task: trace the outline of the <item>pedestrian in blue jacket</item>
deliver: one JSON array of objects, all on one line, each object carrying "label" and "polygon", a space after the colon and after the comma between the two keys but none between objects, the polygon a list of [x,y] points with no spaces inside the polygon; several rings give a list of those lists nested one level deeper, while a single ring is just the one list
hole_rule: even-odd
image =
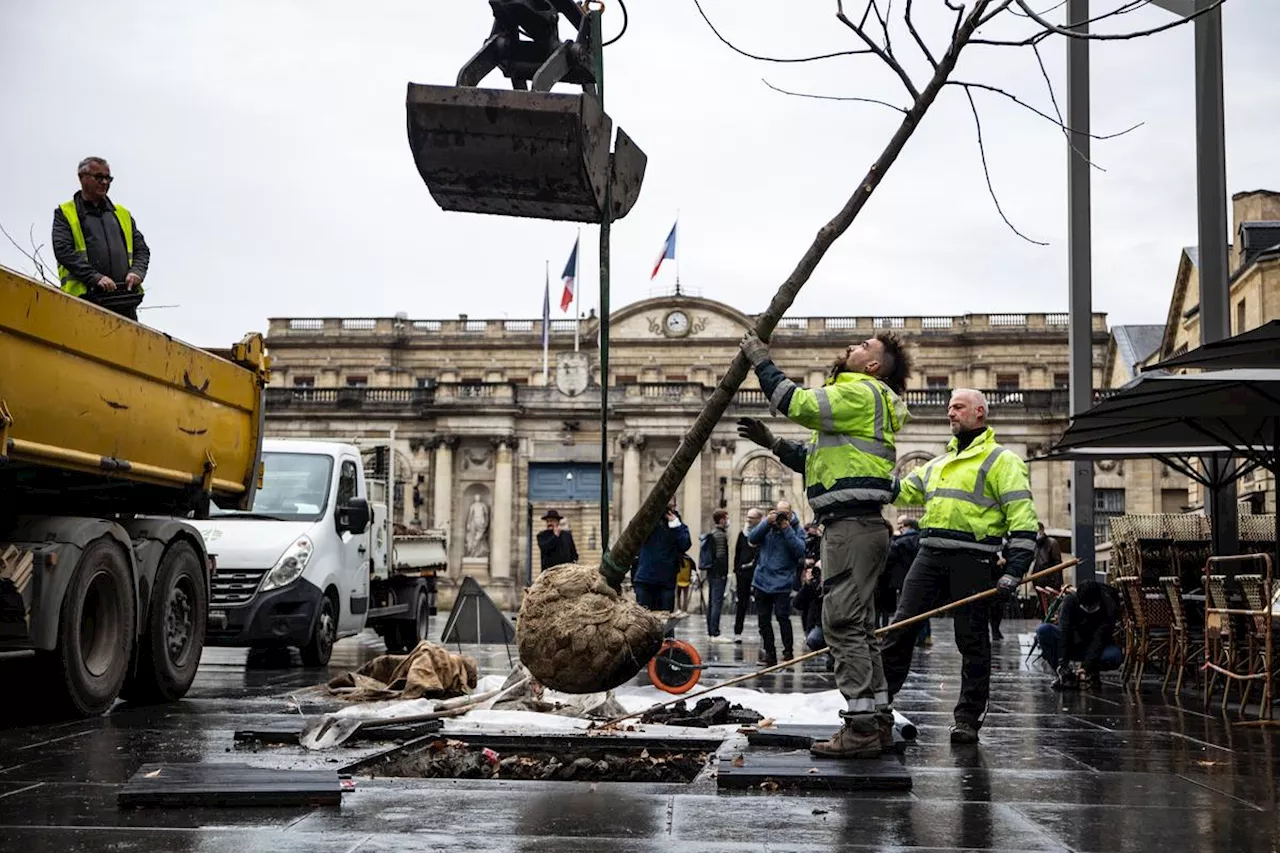
[{"label": "pedestrian in blue jacket", "polygon": [[748,535],[748,542],[760,548],[752,583],[762,641],[759,665],[774,666],[778,661],[771,616],[778,620],[785,661],[793,658],[793,631],[790,617],[791,593],[797,586],[800,566],[805,556],[805,542],[788,501],[778,501],[775,509]]},{"label": "pedestrian in blue jacket", "polygon": [[668,505],[667,513],[658,522],[641,548],[637,566],[633,575],[633,584],[638,605],[653,611],[674,611],[676,585],[681,559],[691,546],[691,536],[688,528],[678,515],[676,498],[672,497]]}]

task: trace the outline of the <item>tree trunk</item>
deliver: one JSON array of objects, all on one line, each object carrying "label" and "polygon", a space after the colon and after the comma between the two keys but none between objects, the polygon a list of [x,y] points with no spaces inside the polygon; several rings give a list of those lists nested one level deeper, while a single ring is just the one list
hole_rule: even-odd
[{"label": "tree trunk", "polygon": [[[780,288],[758,320],[755,329],[762,341],[769,341],[773,331],[830,247],[851,225],[917,128],[949,77],[964,46],[972,36],[987,4],[979,2],[961,24],[929,83],[921,92],[881,155],[870,168],[860,185],[836,216],[820,230],[792,273]],[[662,473],[658,481],[606,557],[600,571],[608,576],[608,563],[625,572],[632,567],[642,546],[697,456],[712,434],[746,375],[750,366],[745,356],[739,352]]]}]

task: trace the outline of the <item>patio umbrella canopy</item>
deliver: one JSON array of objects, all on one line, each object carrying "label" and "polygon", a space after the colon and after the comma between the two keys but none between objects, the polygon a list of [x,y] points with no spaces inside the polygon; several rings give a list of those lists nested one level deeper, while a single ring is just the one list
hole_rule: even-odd
[{"label": "patio umbrella canopy", "polygon": [[1280,368],[1280,320],[1273,320],[1262,326],[1229,338],[1207,344],[1190,351],[1144,368],[1145,371],[1166,370],[1177,368],[1198,368],[1212,370],[1251,368]]}]

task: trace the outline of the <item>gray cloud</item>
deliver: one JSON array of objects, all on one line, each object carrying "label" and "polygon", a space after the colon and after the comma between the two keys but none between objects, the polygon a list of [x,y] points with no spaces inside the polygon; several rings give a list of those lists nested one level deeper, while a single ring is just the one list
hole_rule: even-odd
[{"label": "gray cloud", "polygon": [[[573,224],[454,214],[439,211],[414,169],[405,137],[403,98],[407,81],[449,83],[489,30],[485,2],[384,2],[361,7],[335,2],[114,3],[10,1],[0,6],[0,113],[5,119],[0,223],[47,240],[52,208],[75,190],[74,164],[89,151],[108,157],[118,178],[112,195],[134,211],[154,251],[148,303],[182,307],[145,312],[145,320],[195,344],[224,345],[275,315],[539,316],[544,262],[550,261],[553,289],[578,231]],[[817,230],[838,209],[891,134],[898,116],[882,107],[786,97],[763,86],[902,101],[897,80],[866,57],[784,66],[745,60],[718,43],[689,2],[632,3],[629,33],[607,53],[606,107],[651,158],[645,187],[633,212],[614,229],[614,307],[673,283],[667,268],[652,285],[648,271],[679,209],[682,283],[748,312],[761,311]],[[1066,309],[1065,141],[1054,126],[995,96],[979,96],[994,183],[1010,219],[1046,247],[1028,245],[1003,226],[987,195],[968,107],[960,90],[948,90],[854,228],[832,250],[796,303],[793,314],[897,314]],[[1095,306],[1116,322],[1162,322],[1180,247],[1195,242],[1193,35],[1189,27],[1144,40],[1094,45],[1094,129],[1104,133],[1145,121],[1132,135],[1094,144],[1095,172]],[[1278,186],[1273,152],[1280,102],[1270,58],[1280,7],[1234,0],[1225,6],[1229,186],[1233,191]],[[761,0],[706,0],[703,6],[728,36],[748,49],[783,55],[846,49],[853,45],[825,2],[779,5]],[[1051,110],[1031,52],[987,49],[965,56],[960,76],[1006,87],[1042,109]],[[596,227],[582,228],[583,309],[596,305]],[[1043,52],[1062,96],[1063,44],[1051,41]],[[1123,26],[1140,28],[1169,19],[1145,8],[1124,17]],[[0,263],[25,269],[23,258],[5,243]],[[937,37],[948,20],[935,14],[922,22]]]}]

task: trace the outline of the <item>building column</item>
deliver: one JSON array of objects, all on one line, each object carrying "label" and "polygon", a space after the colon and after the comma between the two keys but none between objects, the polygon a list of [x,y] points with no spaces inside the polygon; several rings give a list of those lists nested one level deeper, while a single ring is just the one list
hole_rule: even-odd
[{"label": "building column", "polygon": [[447,535],[451,534],[453,479],[453,451],[459,446],[460,440],[458,436],[438,436],[435,446],[433,495],[432,510],[433,527],[446,531]]},{"label": "building column", "polygon": [[683,494],[680,504],[680,510],[682,519],[688,527],[691,539],[691,549],[696,555],[702,528],[703,505],[702,488],[702,454],[701,450],[685,476]]},{"label": "building column", "polygon": [[514,439],[505,436],[494,439],[495,455],[495,475],[493,495],[492,520],[490,535],[490,574],[492,579],[509,581],[512,575],[511,552],[514,491],[514,477],[511,444]]},{"label": "building column", "polygon": [[620,443],[623,449],[623,464],[622,501],[620,527],[626,527],[639,510],[641,502],[641,451],[644,447],[645,439],[642,435],[632,433],[621,436]]}]

